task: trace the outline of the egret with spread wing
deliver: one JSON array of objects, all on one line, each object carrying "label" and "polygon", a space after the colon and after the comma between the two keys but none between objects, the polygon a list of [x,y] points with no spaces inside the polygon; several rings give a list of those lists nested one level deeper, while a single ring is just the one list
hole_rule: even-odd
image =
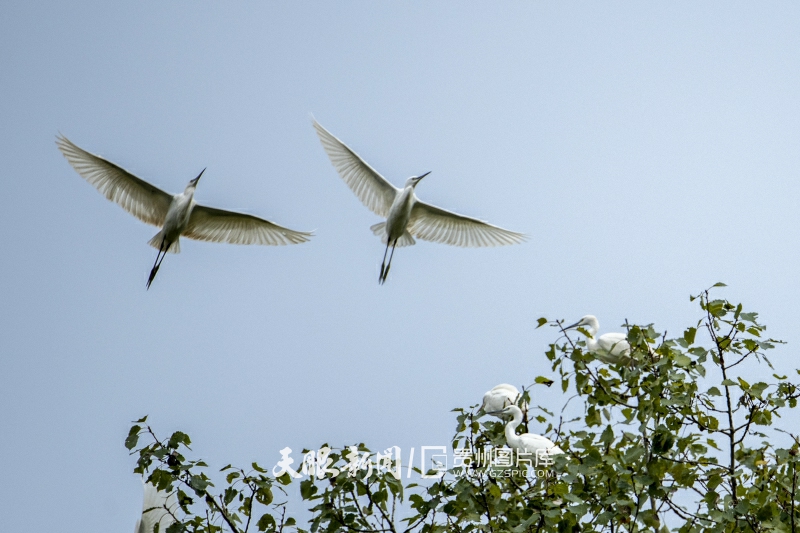
[{"label": "egret with spread wing", "polygon": [[352,150],[315,121],[314,125],[323,146],[335,168],[345,182],[367,208],[387,220],[371,227],[372,232],[381,237],[386,247],[378,283],[384,283],[388,275],[395,247],[401,247],[415,244],[414,236],[422,239],[456,246],[469,247],[495,246],[519,243],[526,239],[524,234],[507,230],[480,220],[451,212],[418,200],[415,194],[415,187],[430,172],[414,177],[408,178],[403,189],[399,189],[389,182]]},{"label": "egret with spread wing", "polygon": [[159,532],[165,532],[169,526],[175,522],[174,514],[178,512],[178,504],[175,492],[171,493],[160,491],[150,483],[144,483],[144,496],[143,509],[141,518],[137,520],[134,533],[153,533],[155,524],[159,524]]},{"label": "egret with spread wing", "polygon": [[110,161],[82,149],[63,136],[57,136],[56,144],[71,166],[86,180],[108,198],[145,223],[162,228],[148,243],[159,251],[147,282],[148,290],[167,252],[180,253],[180,236],[198,240],[239,244],[283,245],[306,242],[313,234],[291,230],[255,216],[198,205],[194,200],[194,194],[197,184],[205,169],[195,178],[190,180],[183,193],[171,195],[135,176]]}]

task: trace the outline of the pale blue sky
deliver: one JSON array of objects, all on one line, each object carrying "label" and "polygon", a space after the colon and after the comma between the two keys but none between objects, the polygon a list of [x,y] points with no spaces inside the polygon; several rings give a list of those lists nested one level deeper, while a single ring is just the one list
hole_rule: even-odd
[{"label": "pale blue sky", "polygon": [[[610,332],[626,319],[675,333],[699,317],[687,296],[721,280],[731,285],[721,294],[760,312],[772,335],[791,342],[774,355],[778,370],[795,368],[798,217],[800,150],[800,7],[794,3],[540,3],[413,3],[31,2],[13,1],[0,6],[0,142],[2,158],[0,289],[0,513],[7,531],[130,531],[141,508],[141,488],[122,442],[131,421],[145,414],[162,435],[178,428],[193,436],[196,452],[218,468],[227,462],[275,464],[281,449],[365,441],[374,448],[447,444],[455,426],[450,409],[479,402],[483,392],[501,381],[524,385],[549,370],[542,353],[555,334],[533,327],[538,316],[573,320],[592,312]],[[54,146],[57,132],[173,193],[207,166],[195,198],[208,205],[246,211],[316,235],[309,244],[287,247],[241,247],[183,241],[181,255],[167,257],[150,292],[143,288],[156,251],[145,244],[155,232],[106,200],[74,172]],[[333,170],[311,126],[310,114],[396,184],[430,170],[417,192],[421,199],[531,235],[527,244],[495,249],[462,249],[424,242],[398,251],[386,286],[376,283],[383,247],[368,227],[380,220],[360,204]],[[558,409],[561,399],[552,394],[540,403]]]}]

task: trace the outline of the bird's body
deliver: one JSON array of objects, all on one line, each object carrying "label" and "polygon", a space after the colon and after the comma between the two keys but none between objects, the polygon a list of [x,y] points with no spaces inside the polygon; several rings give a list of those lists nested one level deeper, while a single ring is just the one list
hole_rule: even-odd
[{"label": "bird's body", "polygon": [[[407,232],[407,228],[413,207],[417,200],[414,190],[417,181],[412,181],[413,177],[395,198],[389,210],[384,229],[384,238],[387,242],[396,242]],[[409,233],[409,238],[413,239]]]},{"label": "bird's body", "polygon": [[515,405],[510,405],[498,411],[489,413],[490,414],[505,415],[512,415],[512,420],[505,425],[505,435],[507,443],[510,448],[533,454],[538,458],[543,456],[550,456],[564,453],[563,450],[549,439],[543,436],[537,434],[527,433],[517,435],[516,430],[522,421],[523,417],[522,411]]},{"label": "bird's body", "polygon": [[171,195],[128,172],[115,164],[82,149],[63,136],[58,136],[56,143],[61,152],[76,171],[110,200],[116,202],[127,211],[144,222],[162,228],[148,243],[159,251],[147,283],[148,289],[152,282],[166,253],[180,253],[180,236],[198,240],[239,244],[281,245],[306,242],[313,234],[291,230],[255,216],[198,205],[193,199],[197,184],[205,169],[187,185],[182,193]]},{"label": "bird's body", "polygon": [[[508,384],[499,384],[484,394],[481,408],[485,413],[496,412],[500,411],[509,405],[516,405],[520,398],[520,392],[515,386]],[[521,408],[523,411],[527,410],[527,403],[523,402]]]},{"label": "bird's body", "polygon": [[167,528],[177,520],[171,515],[178,511],[178,507],[175,493],[159,492],[156,487],[149,483],[144,483],[144,498],[142,514],[137,521],[135,528],[134,533],[153,533],[154,526],[158,523],[160,532],[165,532]]},{"label": "bird's body", "polygon": [[596,355],[598,359],[610,364],[626,363],[630,361],[631,348],[626,335],[622,333],[607,333],[598,337],[599,325],[598,319],[592,315],[586,315],[576,323],[564,329],[569,329],[581,327],[585,329],[590,335],[586,341],[586,346],[588,351]]},{"label": "bird's body", "polygon": [[167,244],[164,251],[171,251],[171,248],[175,248],[175,253],[179,253],[179,238],[188,225],[190,220],[192,211],[196,203],[193,198],[195,187],[190,185],[186,187],[185,191],[174,196],[165,218],[164,224],[160,232],[155,235],[151,240],[149,244],[160,250],[163,246],[162,242]]},{"label": "bird's body", "polygon": [[[416,238],[458,246],[471,247],[493,246],[520,243],[525,239],[525,235],[498,227],[477,219],[457,214],[420,201],[415,194],[415,187],[429,173],[409,178],[402,189],[395,187],[346,145],[315,121],[314,125],[323,146],[337,172],[366,207],[386,220],[371,227],[372,231],[381,238],[386,247],[379,277],[380,284],[386,281],[395,247],[414,245]],[[392,252],[387,262],[387,255],[391,246]]]}]

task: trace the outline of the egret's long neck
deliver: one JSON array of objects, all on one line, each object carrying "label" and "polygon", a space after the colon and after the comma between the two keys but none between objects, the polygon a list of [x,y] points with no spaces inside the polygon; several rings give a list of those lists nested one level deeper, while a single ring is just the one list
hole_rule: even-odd
[{"label": "egret's long neck", "polygon": [[415,200],[414,188],[413,185],[407,185],[400,194],[397,200],[398,204],[403,206],[408,209],[412,207]]},{"label": "egret's long neck", "polygon": [[586,347],[589,352],[594,352],[600,348],[598,340],[593,336],[593,337],[587,339],[586,342]]},{"label": "egret's long neck", "polygon": [[506,439],[508,444],[513,447],[517,445],[519,441],[519,438],[516,434],[516,429],[522,421],[522,415],[521,411],[516,411],[512,420],[506,425],[505,429],[505,433]]}]

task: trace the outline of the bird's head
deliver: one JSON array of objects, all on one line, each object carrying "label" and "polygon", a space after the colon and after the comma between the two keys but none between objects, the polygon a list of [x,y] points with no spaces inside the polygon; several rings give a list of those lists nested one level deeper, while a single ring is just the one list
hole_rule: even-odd
[{"label": "bird's head", "polygon": [[432,172],[430,171],[422,175],[408,178],[408,179],[405,186],[407,187],[409,186],[414,187],[426,176]]},{"label": "bird's head", "polygon": [[593,315],[585,315],[576,323],[564,328],[566,330],[581,327],[585,327],[590,330],[592,334],[596,333],[599,329],[599,323],[597,318]]},{"label": "bird's head", "polygon": [[196,188],[198,182],[205,170],[205,168],[204,168],[197,177],[191,180],[190,181],[187,187]]}]

